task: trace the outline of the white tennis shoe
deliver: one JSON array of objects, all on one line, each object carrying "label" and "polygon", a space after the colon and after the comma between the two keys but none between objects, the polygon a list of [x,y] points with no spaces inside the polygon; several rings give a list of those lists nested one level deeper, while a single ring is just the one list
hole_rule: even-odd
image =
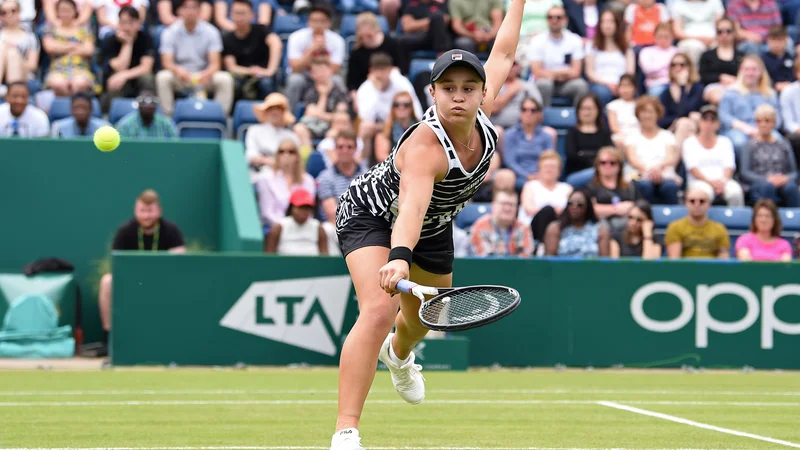
[{"label": "white tennis shoe", "polygon": [[390,333],[381,348],[379,355],[379,360],[385,364],[390,372],[394,386],[399,395],[407,402],[414,405],[423,402],[425,395],[425,391],[424,378],[420,372],[423,366],[415,363],[415,355],[412,351],[406,361],[401,365],[395,364],[390,353],[390,344],[394,333]]},{"label": "white tennis shoe", "polygon": [[349,429],[344,429],[337,432],[333,435],[331,443],[331,450],[367,450],[361,446],[359,433],[357,429],[353,428],[347,428]]}]

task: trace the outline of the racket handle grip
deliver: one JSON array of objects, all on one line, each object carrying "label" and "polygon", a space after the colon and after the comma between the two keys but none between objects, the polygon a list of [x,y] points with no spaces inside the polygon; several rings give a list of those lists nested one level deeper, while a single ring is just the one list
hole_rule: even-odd
[{"label": "racket handle grip", "polygon": [[411,294],[412,289],[418,285],[408,280],[402,279],[396,284],[396,288],[398,291],[410,294]]}]

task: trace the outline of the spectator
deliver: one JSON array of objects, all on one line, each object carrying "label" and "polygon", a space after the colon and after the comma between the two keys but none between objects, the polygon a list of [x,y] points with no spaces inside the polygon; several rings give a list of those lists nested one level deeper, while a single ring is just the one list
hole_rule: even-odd
[{"label": "spectator", "polygon": [[675,134],[676,148],[680,149],[686,138],[696,133],[700,118],[699,109],[703,102],[703,86],[698,83],[699,76],[695,70],[692,60],[685,53],[676,53],[670,62],[669,77],[670,83],[660,96],[660,100],[664,107],[664,114],[658,121],[659,127],[667,129]]},{"label": "spectator", "polygon": [[[297,105],[307,84],[311,83],[307,74],[312,58],[316,56],[327,56],[332,64],[333,73],[337,74],[342,66],[346,53],[346,47],[344,39],[338,34],[331,30],[331,24],[332,12],[326,4],[316,3],[311,8],[308,14],[308,26],[291,34],[287,43],[287,56],[292,72],[287,79],[285,92],[290,104],[293,107]],[[345,84],[340,78],[335,81],[341,85]]]},{"label": "spectator", "polygon": [[42,31],[42,42],[44,51],[50,56],[51,60],[45,85],[53,90],[57,96],[69,96],[75,93],[89,90],[94,87],[95,79],[90,67],[90,60],[95,51],[94,34],[85,26],[78,25],[75,19],[78,15],[74,0],[58,0],[56,6],[59,21],[56,25],[46,24]]},{"label": "spectator", "polygon": [[609,255],[609,241],[610,237],[608,228],[597,221],[592,204],[587,193],[582,190],[577,190],[570,194],[566,210],[562,212],[558,220],[549,224],[545,236],[545,255],[581,258],[604,257]]},{"label": "spectator", "polygon": [[656,42],[657,36],[655,36],[657,28],[660,24],[668,24],[670,17],[666,5],[662,3],[658,3],[654,0],[636,0],[625,8],[624,15],[624,20],[627,25],[627,41],[640,48],[652,45]]},{"label": "spectator", "polygon": [[285,217],[282,218],[270,228],[265,241],[265,252],[271,254],[298,256],[315,256],[328,254],[328,245],[326,233],[319,220],[313,217],[315,203],[313,194],[303,188],[297,188],[291,194],[288,201],[289,205]]},{"label": "spectator", "polygon": [[489,52],[502,22],[504,14],[502,0],[491,0],[474,2],[474,0],[449,0],[448,5],[452,18],[451,28],[455,34],[454,47],[466,50],[473,53],[478,52]]},{"label": "spectator", "polygon": [[[90,22],[94,14],[94,4],[93,0],[78,0],[75,4],[77,12],[77,17],[72,21],[79,27],[90,26]],[[60,24],[61,20],[58,16],[57,10],[58,0],[41,0],[42,10],[44,18],[44,24],[54,26]]]},{"label": "spectator", "polygon": [[492,121],[500,134],[499,127],[504,129],[511,128],[519,124],[521,117],[522,104],[525,99],[529,97],[535,99],[541,106],[541,95],[536,87],[534,83],[523,81],[520,77],[521,65],[515,60],[506,80],[498,93],[493,106],[492,115]]},{"label": "spectator", "polygon": [[[214,22],[221,32],[232,32],[237,29],[236,16],[232,6],[237,2],[225,0],[216,0],[213,7],[214,11]],[[265,0],[247,0],[249,7],[248,23],[254,25],[261,25],[268,28],[271,24],[273,14],[271,1]]]},{"label": "spectator", "polygon": [[775,203],[768,199],[760,199],[753,207],[753,214],[749,232],[739,237],[735,242],[736,256],[741,261],[792,261],[792,251],[790,243],[781,237],[782,223]]},{"label": "spectator", "polygon": [[519,191],[520,185],[513,171],[507,168],[501,168],[501,157],[496,151],[492,157],[488,171],[481,185],[476,193],[473,197],[473,201],[478,202],[491,202],[493,198],[494,192],[501,190],[508,191]]},{"label": "spectator", "polygon": [[530,227],[516,219],[518,207],[518,197],[515,191],[495,191],[490,212],[477,219],[471,230],[471,254],[478,257],[530,257],[533,253],[533,243]]},{"label": "spectator", "polygon": [[148,12],[149,0],[128,0],[124,2],[117,0],[96,0],[95,5],[95,15],[99,29],[98,33],[98,37],[101,41],[118,30],[121,7],[128,7],[135,10],[139,13],[136,18],[135,29],[138,30],[143,27]]},{"label": "spectator", "polygon": [[345,88],[333,82],[331,64],[325,56],[312,58],[310,70],[310,78],[313,83],[307,84],[301,97],[301,101],[305,105],[304,114],[298,124],[294,127],[294,131],[302,143],[310,148],[312,144],[312,139],[322,139],[330,127],[333,112],[349,109],[348,94]]},{"label": "spectator", "polygon": [[645,200],[638,200],[630,210],[627,216],[627,222],[622,232],[612,236],[610,242],[610,257],[616,259],[623,257],[633,257],[645,259],[660,259],[662,252],[662,248],[659,242],[655,242],[653,233],[654,225],[651,207]]},{"label": "spectator", "polygon": [[679,50],[687,55],[696,68],[698,65],[702,54],[712,47],[715,41],[715,28],[717,21],[725,15],[725,9],[721,0],[674,0],[670,6],[674,36],[679,42],[677,46]]},{"label": "spectator", "polygon": [[724,225],[709,219],[707,214],[714,196],[713,188],[707,183],[700,181],[695,181],[688,186],[686,194],[686,203],[688,215],[669,224],[666,231],[665,242],[667,249],[667,254],[670,259],[689,258],[708,258],[729,259],[730,243],[728,231]]},{"label": "spectator", "polygon": [[92,137],[97,129],[110,124],[106,121],[97,117],[93,117],[93,110],[92,97],[87,93],[77,93],[72,96],[71,103],[71,110],[72,116],[56,121],[52,124],[51,136],[56,137],[65,138]]},{"label": "spectator", "polygon": [[[589,42],[593,40],[597,33],[599,26],[599,16],[602,11],[606,9],[614,13],[615,17],[618,17],[620,22],[622,21],[622,13],[614,9],[614,2],[609,2],[608,7],[603,6],[602,10],[598,5],[598,0],[585,0],[579,1],[569,0],[563,4],[567,12],[568,24],[568,29],[573,32],[584,38]],[[605,4],[605,0],[600,1]]]},{"label": "spectator", "polygon": [[[410,126],[420,120],[413,110],[413,100],[410,92],[397,92],[393,98],[391,111],[388,118],[384,124],[383,130],[375,136],[375,163],[381,162],[387,158],[394,147]],[[363,146],[363,141],[359,138],[359,147]]]},{"label": "spectator", "polygon": [[698,135],[687,138],[682,147],[683,162],[686,170],[689,183],[697,180],[705,182],[712,186],[715,196],[714,203],[719,203],[721,198],[728,206],[744,206],[744,194],[741,186],[733,178],[736,166],[735,157],[732,143],[727,137],[718,135],[719,123],[717,109],[712,105],[706,105],[700,111],[701,117]]},{"label": "spectator", "polygon": [[371,12],[365,12],[358,15],[356,22],[356,39],[354,47],[349,54],[346,83],[347,88],[355,100],[355,92],[368,79],[370,62],[372,55],[378,53],[384,53],[390,56],[395,66],[400,68],[401,73],[407,73],[409,63],[397,40],[383,32],[376,16]]},{"label": "spectator", "polygon": [[329,253],[335,255],[340,254],[337,237],[334,225],[339,198],[348,188],[353,180],[365,172],[364,168],[355,161],[356,146],[356,135],[348,131],[342,131],[335,138],[335,148],[336,160],[333,166],[322,171],[317,177],[318,193],[325,219],[323,226],[327,233],[329,244]]},{"label": "spectator", "polygon": [[470,256],[470,252],[471,246],[470,237],[466,231],[456,226],[452,226],[453,234],[454,256],[456,258],[464,258]]},{"label": "spectator", "polygon": [[631,135],[626,143],[626,153],[629,166],[629,178],[634,179],[637,187],[645,198],[652,204],[678,204],[678,193],[682,180],[677,174],[677,166],[680,161],[680,152],[676,146],[675,137],[670,131],[660,128],[657,121],[664,115],[664,108],[656,98],[649,96],[644,96],[637,101],[636,114],[640,124],[640,132]]},{"label": "spectator", "polygon": [[129,113],[123,117],[117,122],[116,127],[122,138],[143,138],[166,139],[174,139],[178,137],[177,129],[173,121],[158,111],[159,99],[152,90],[143,90],[136,100],[137,104],[137,110]]},{"label": "spectator", "polygon": [[[564,7],[563,0],[530,0],[525,3],[523,12],[519,42],[516,55],[527,55],[530,51],[532,39],[539,34],[548,31],[548,23],[547,16],[550,9],[554,7]],[[513,0],[504,0],[506,11]]]},{"label": "spectator", "polygon": [[549,32],[539,34],[532,39],[528,53],[532,72],[535,78],[535,83],[541,94],[544,108],[551,106],[553,96],[568,97],[577,105],[577,100],[587,93],[589,88],[588,83],[581,76],[583,69],[584,50],[581,38],[565,28],[566,22],[566,15],[563,7],[551,7],[547,14]]},{"label": "spectator", "polygon": [[577,125],[568,129],[565,143],[567,183],[577,187],[583,187],[592,177],[595,171],[593,167],[598,151],[604,147],[613,145],[609,131],[606,129],[602,114],[602,109],[598,97],[592,92],[579,99],[577,107]]},{"label": "spectator", "polygon": [[[336,138],[341,132],[355,133],[353,122],[349,114],[343,111],[339,111],[332,114],[331,126],[327,133],[325,138],[317,144],[317,150],[322,154],[326,168],[332,167],[337,160],[336,145]],[[356,150],[354,157],[356,163],[363,164],[362,157],[364,145],[362,140],[358,137]],[[385,136],[382,132],[375,138]],[[381,161],[387,157],[390,150],[387,150],[387,153]],[[406,93],[399,93],[395,98],[403,95]],[[391,118],[386,125],[390,125]],[[411,107],[407,106],[409,112]]]},{"label": "spectator", "polygon": [[389,26],[392,30],[396,29],[398,22],[398,18],[401,8],[402,4],[402,0],[379,0],[379,11],[380,15],[386,18]]},{"label": "spectator", "polygon": [[659,97],[664,90],[669,86],[670,61],[677,52],[677,48],[672,45],[674,37],[670,23],[662,23],[656,27],[655,34],[655,45],[650,46],[643,48],[639,54],[639,65],[645,77],[644,83],[647,90],[648,95],[655,97]]},{"label": "spectator", "polygon": [[639,124],[635,114],[636,96],[636,81],[634,76],[629,74],[624,74],[620,79],[619,85],[617,90],[619,97],[609,103],[606,107],[608,121],[613,143],[619,149],[624,150],[624,143],[628,136],[640,130]]},{"label": "spectator", "polygon": [[739,66],[744,55],[735,47],[735,25],[729,18],[722,18],[716,23],[717,41],[717,46],[703,53],[700,59],[699,72],[701,82],[705,85],[704,92],[704,100],[715,105],[719,104],[726,88],[735,84]]},{"label": "spectator", "polygon": [[[796,160],[800,158],[800,81],[794,81],[791,85],[785,88],[780,95],[780,115],[783,120],[783,128],[792,146]],[[794,64],[794,71],[796,75],[800,74],[800,59]]]},{"label": "spectator", "polygon": [[428,50],[439,53],[447,51],[453,48],[453,37],[450,30],[450,17],[447,3],[439,0],[409,0],[403,3],[402,14],[400,18],[403,34],[399,39],[406,51]]},{"label": "spectator", "polygon": [[794,60],[791,55],[787,52],[787,44],[788,34],[785,28],[781,27],[771,27],[767,36],[767,50],[761,53],[761,57],[775,89],[779,94],[795,80],[793,66],[794,68]]},{"label": "spectator", "polygon": [[542,127],[542,109],[536,100],[527,97],[522,103],[520,123],[505,133],[503,145],[504,149],[502,156],[503,165],[513,171],[517,179],[523,183],[527,180],[537,179],[538,175],[538,160],[543,152],[556,149],[553,136]]},{"label": "spectator", "polygon": [[775,135],[774,131],[777,115],[775,109],[771,105],[763,104],[756,109],[755,116],[757,131],[755,137],[746,146],[741,156],[741,177],[744,182],[750,185],[750,194],[753,201],[765,198],[770,199],[777,204],[783,204],[788,207],[800,207],[800,196],[797,183],[797,165],[794,155],[787,142],[781,137]]},{"label": "spectator", "polygon": [[[183,235],[179,227],[172,222],[162,217],[162,209],[159,196],[154,190],[148,189],[141,193],[135,201],[134,210],[134,217],[122,224],[117,230],[113,241],[112,250],[137,251],[166,251],[170,253],[179,254],[185,253],[186,249]],[[104,332],[103,341],[107,346],[108,334],[111,330],[112,274],[108,273],[101,278],[98,295],[98,303],[101,322]]]},{"label": "spectator", "polygon": [[[574,188],[567,183],[558,181],[563,167],[561,157],[554,150],[548,150],[541,153],[538,162],[538,178],[525,182],[522,190],[518,218],[522,223],[529,224],[541,209],[550,206],[553,210],[553,217],[560,215],[566,206],[569,195]],[[541,227],[540,234],[534,228],[534,239],[539,241],[543,238],[545,229]]]},{"label": "spectator", "polygon": [[170,116],[174,111],[175,90],[194,89],[202,98],[208,90],[213,90],[215,100],[221,104],[225,114],[229,115],[232,109],[234,84],[232,76],[228,73],[221,71],[221,54],[223,47],[220,33],[213,25],[199,19],[200,7],[199,0],[183,0],[178,13],[183,20],[174,23],[165,30],[161,37],[160,52],[163,69],[156,74],[156,87],[164,112]]},{"label": "spectator", "polygon": [[273,167],[279,144],[286,139],[293,139],[299,145],[300,141],[290,128],[295,122],[295,117],[290,111],[288,101],[282,93],[272,93],[267,96],[262,104],[254,105],[253,112],[260,124],[251,125],[247,130],[245,139],[246,159],[251,169],[251,181],[256,175],[261,169]]},{"label": "spectator", "polygon": [[622,168],[624,163],[622,152],[611,146],[600,148],[594,163],[594,178],[587,184],[586,191],[593,205],[593,209],[598,218],[606,221],[614,232],[622,230],[627,222],[627,216],[637,200],[641,200],[642,196],[635,184],[627,182],[624,177]]},{"label": "spectator", "polygon": [[[757,107],[763,104],[767,104],[777,109],[777,96],[771,85],[769,76],[764,69],[763,63],[758,56],[747,55],[742,61],[736,83],[726,91],[720,103],[719,114],[722,126],[722,133],[732,140],[737,157],[738,157],[749,140],[758,134],[754,114]],[[778,118],[776,126],[780,128],[780,118]]]},{"label": "spectator", "polygon": [[599,23],[599,31],[588,46],[586,56],[586,75],[591,84],[591,90],[599,97],[601,105],[606,105],[618,96],[618,86],[623,75],[635,73],[635,61],[633,51],[628,49],[628,45],[625,39],[624,31],[620,17],[610,10],[605,10],[600,14]]},{"label": "spectator", "polygon": [[[252,24],[254,15],[253,6],[250,0],[234,0],[231,4],[231,13],[233,29],[222,34],[223,50],[223,60],[225,68],[234,77],[235,93],[235,98],[242,98],[252,100],[265,97],[276,90],[275,77],[279,68],[282,51],[282,44],[280,39],[267,25],[259,23]],[[215,5],[226,3],[222,0]],[[268,4],[264,1],[261,5]]]},{"label": "spectator", "polygon": [[256,182],[256,188],[258,195],[259,207],[263,225],[272,226],[278,223],[285,217],[292,191],[298,188],[306,189],[313,197],[316,192],[316,185],[313,177],[305,172],[304,163],[300,156],[297,143],[291,138],[280,141],[274,164],[271,169],[264,172]]},{"label": "spectator", "polygon": [[746,54],[759,55],[767,37],[768,31],[772,26],[782,26],[781,16],[776,0],[732,0],[727,3],[726,11],[727,15],[736,25],[739,50]]},{"label": "spectator", "polygon": [[40,44],[35,34],[23,27],[20,21],[20,4],[15,0],[4,0],[0,5],[0,19],[0,58],[0,84],[9,84],[16,81],[28,81],[32,80],[38,68],[40,53]]},{"label": "spectator", "polygon": [[104,78],[106,85],[106,92],[112,96],[132,97],[143,90],[152,90],[154,86],[154,79],[152,74],[155,61],[156,49],[149,33],[139,31],[140,24],[139,13],[134,7],[124,6],[119,13],[119,24],[114,34],[106,37],[102,44],[102,50],[104,58],[108,63],[105,68]]},{"label": "spectator", "polygon": [[5,97],[6,103],[0,104],[0,136],[25,137],[44,137],[49,135],[50,129],[49,119],[46,113],[30,103],[30,93],[27,83],[20,81],[16,81],[8,85],[7,93]]},{"label": "spectator", "polygon": [[[174,23],[179,20],[179,11],[182,0],[157,0],[157,8],[158,22],[162,28],[170,26]],[[211,22],[212,18],[213,6],[212,0],[201,0],[200,5],[200,20],[207,22]]]},{"label": "spectator", "polygon": [[392,106],[392,100],[397,92],[408,92],[412,99],[414,113],[419,117],[423,116],[423,111],[412,84],[394,68],[390,57],[386,54],[376,53],[370,58],[370,66],[368,79],[359,88],[356,95],[358,115],[360,119],[359,136],[364,140],[367,157],[372,158],[372,153],[374,136],[378,133],[389,116]]}]

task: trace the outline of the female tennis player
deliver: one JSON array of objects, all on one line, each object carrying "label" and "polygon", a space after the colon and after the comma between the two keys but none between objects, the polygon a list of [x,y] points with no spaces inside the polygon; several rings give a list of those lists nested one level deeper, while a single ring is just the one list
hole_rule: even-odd
[{"label": "female tennis player", "polygon": [[331,450],[362,450],[358,427],[364,404],[376,372],[377,358],[389,368],[395,389],[406,402],[416,405],[424,400],[424,381],[412,350],[429,331],[419,321],[420,300],[413,295],[402,293],[397,297],[396,283],[402,279],[409,279],[421,285],[451,287],[454,252],[452,229],[454,218],[482,184],[497,144],[497,133],[489,119],[495,99],[514,63],[525,0],[512,0],[485,67],[475,55],[463,50],[451,50],[441,55],[432,67],[430,92],[434,102],[420,121],[410,127],[398,142],[387,159],[353,181],[348,190],[340,197],[336,220],[339,242],[355,287],[359,305],[359,315],[342,348],[339,377],[338,415]]}]

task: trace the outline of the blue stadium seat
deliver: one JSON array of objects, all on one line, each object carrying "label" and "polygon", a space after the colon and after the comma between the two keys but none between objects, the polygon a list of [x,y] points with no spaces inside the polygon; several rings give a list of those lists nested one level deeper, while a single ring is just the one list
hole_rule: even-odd
[{"label": "blue stadium seat", "polygon": [[[71,116],[71,97],[56,97],[53,101],[50,108],[49,115],[50,121],[51,123],[57,120],[63,119]],[[93,117],[102,118],[102,113],[99,101],[95,98],[92,99],[93,109]]]},{"label": "blue stadium seat", "polygon": [[491,204],[489,203],[470,202],[466,204],[463,210],[456,216],[455,225],[464,230],[469,230],[476,220],[490,211]]},{"label": "blue stadium seat", "polygon": [[413,59],[410,64],[409,73],[409,80],[413,83],[416,76],[423,72],[430,71],[435,63],[435,59]]},{"label": "blue stadium seat", "polygon": [[543,108],[543,125],[552,127],[558,130],[566,130],[571,127],[575,126],[577,121],[575,108],[571,107],[551,107],[553,106]]},{"label": "blue stadium seat", "polygon": [[664,229],[672,222],[687,216],[687,210],[685,206],[677,205],[653,205],[652,208],[654,226],[660,229]]},{"label": "blue stadium seat", "polygon": [[253,106],[262,103],[258,101],[244,100],[239,100],[235,105],[233,115],[233,134],[237,139],[244,140],[247,128],[254,124],[259,123],[253,111]]},{"label": "blue stadium seat", "polygon": [[288,35],[305,27],[307,23],[307,18],[293,14],[286,14],[282,15],[276,14],[275,13],[271,30],[280,36]]},{"label": "blue stadium seat", "polygon": [[752,217],[752,208],[746,207],[737,207],[715,206],[710,208],[708,213],[709,219],[722,223],[729,231],[736,232],[741,232],[749,229],[750,224]]},{"label": "blue stadium seat", "polygon": [[779,211],[783,229],[784,234],[792,234],[800,231],[800,208],[780,208]]},{"label": "blue stadium seat", "polygon": [[326,167],[324,159],[321,153],[317,150],[313,150],[309,155],[308,159],[306,163],[306,172],[310,174],[312,177],[316,178]]},{"label": "blue stadium seat", "polygon": [[[111,103],[109,111],[109,123],[115,124],[123,117],[133,111],[137,110],[138,106],[135,98],[114,98]],[[163,113],[163,112],[159,104],[158,111]]]},{"label": "blue stadium seat", "polygon": [[573,101],[573,100],[567,97],[553,97],[551,100],[551,106],[558,107],[565,107],[572,106],[574,102]]},{"label": "blue stadium seat", "polygon": [[180,137],[189,138],[198,138],[221,139],[227,136],[226,118],[220,103],[213,100],[193,99],[181,99],[176,102],[174,116],[174,120]]}]

